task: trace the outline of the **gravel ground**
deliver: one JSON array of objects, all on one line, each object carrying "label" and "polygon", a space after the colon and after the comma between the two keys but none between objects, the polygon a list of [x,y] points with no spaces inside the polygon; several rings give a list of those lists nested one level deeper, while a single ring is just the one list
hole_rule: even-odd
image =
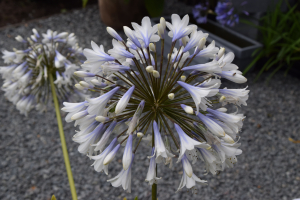
[{"label": "gravel ground", "polygon": [[[245,121],[241,139],[243,154],[238,157],[239,161],[233,169],[227,169],[217,176],[203,175],[203,168],[193,168],[202,179],[208,180],[208,185],[200,187],[198,194],[192,194],[185,191],[175,193],[181,179],[181,168],[178,164],[173,171],[163,166],[159,167],[158,176],[164,175],[158,190],[158,199],[200,199],[204,200],[247,199],[271,200],[278,199],[289,200],[300,196],[300,177],[299,168],[300,144],[291,143],[288,138],[300,139],[300,94],[299,90],[300,80],[289,76],[284,78],[279,74],[275,75],[268,85],[264,84],[263,79],[257,82],[253,82],[254,74],[248,74],[248,84],[251,91],[248,106],[242,109],[247,117]],[[19,200],[23,199],[38,200],[50,199],[51,194],[55,194],[58,200],[71,200],[62,154],[54,110],[42,114],[32,111],[27,118],[19,114],[15,107],[4,98],[1,90],[0,101],[0,152],[0,200]],[[144,181],[148,167],[148,161],[145,157],[151,151],[148,147],[142,146],[137,153],[133,167],[132,176],[132,194],[127,194],[120,188],[112,188],[103,174],[96,173],[90,165],[92,161],[77,152],[77,145],[70,140],[75,130],[72,124],[65,124],[65,134],[78,196],[82,200],[99,200],[122,199],[126,197],[130,200],[137,196],[143,200],[150,199],[150,188]],[[19,45],[12,40],[17,34],[28,35],[34,26],[41,31],[45,31],[49,28],[61,31],[72,31],[79,37],[81,46],[89,48],[90,40],[103,44],[108,49],[110,38],[105,29],[105,25],[100,22],[97,7],[91,7],[84,10],[70,12],[66,14],[56,15],[46,19],[37,20],[24,25],[13,26],[0,29],[0,49],[10,49]],[[118,156],[117,161],[109,167],[110,173],[108,178],[115,176],[121,170],[121,155]],[[170,12],[183,11],[175,8],[168,10]],[[0,65],[4,64],[0,60]],[[233,87],[237,85],[229,84]]]}]

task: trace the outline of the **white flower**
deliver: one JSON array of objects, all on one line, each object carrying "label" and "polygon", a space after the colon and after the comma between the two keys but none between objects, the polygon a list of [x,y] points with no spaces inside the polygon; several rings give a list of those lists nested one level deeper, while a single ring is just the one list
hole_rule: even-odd
[{"label": "white flower", "polygon": [[208,117],[200,113],[197,114],[197,115],[199,118],[205,125],[214,135],[222,137],[223,136],[225,136],[225,133],[221,126],[218,125],[218,124]]},{"label": "white flower", "polygon": [[111,161],[112,163],[112,161],[116,155],[116,154],[118,151],[120,147],[120,144],[119,144],[108,154],[107,155],[104,160],[103,163],[104,165],[108,165]]},{"label": "white flower", "polygon": [[123,42],[123,40],[119,35],[113,28],[109,27],[106,28],[106,29],[109,34],[116,39],[122,42]]},{"label": "white flower", "polygon": [[225,88],[223,89],[219,89],[219,93],[223,95],[225,97],[223,101],[222,102],[224,106],[226,103],[230,103],[235,104],[239,106],[243,105],[246,106],[247,106],[246,100],[247,101],[249,96],[249,94],[248,96],[249,90],[245,90],[247,89],[247,87],[243,89],[229,89]]},{"label": "white flower", "polygon": [[[186,157],[185,156],[182,160],[183,169],[183,175],[179,186],[177,192],[180,190],[184,187],[186,187],[188,189],[194,188],[196,185],[196,183],[198,183],[202,185],[206,185],[206,181],[200,179],[192,172],[190,164]],[[188,172],[190,176],[185,172],[188,171]]]},{"label": "white flower", "polygon": [[96,147],[95,148],[94,151],[98,151],[98,149],[101,153],[105,147],[106,144],[111,134],[117,123],[116,121],[113,121],[106,130],[103,134],[100,140],[95,145],[91,145]]},{"label": "white flower", "polygon": [[158,125],[157,125],[156,121],[153,121],[153,125],[154,137],[155,148],[154,153],[156,153],[151,155],[154,156],[156,155],[156,163],[161,163],[163,160],[163,158],[167,159],[169,157],[174,157],[174,155],[169,152],[166,148],[163,141],[159,131],[158,129]]},{"label": "white flower", "polygon": [[74,114],[78,113],[78,112],[83,110],[86,109],[86,105],[84,105],[88,102],[86,101],[78,103],[74,103],[64,102],[63,105],[66,106],[61,109],[62,110],[66,112],[69,112],[65,118],[65,119],[67,122],[71,122],[72,121],[71,118]]},{"label": "white flower", "polygon": [[205,98],[205,97],[209,97],[213,96],[218,93],[218,89],[211,89],[196,87],[188,84],[184,82],[178,81],[177,82],[177,83],[190,93],[195,103],[196,107],[196,115],[199,111],[199,107],[204,110],[206,110],[207,106],[206,106],[207,104],[210,105],[209,103]]},{"label": "white flower", "polygon": [[115,144],[117,140],[117,138],[114,138],[111,143],[110,143],[108,147],[106,147],[104,151],[98,155],[94,156],[88,156],[92,159],[96,161],[91,165],[94,166],[95,171],[100,172],[104,171],[107,176],[108,174],[108,164],[104,164],[104,161],[106,157],[110,152]]},{"label": "white flower", "polygon": [[143,47],[148,47],[151,41],[152,42],[156,42],[160,40],[159,36],[154,34],[155,33],[156,33],[158,29],[156,25],[152,27],[151,24],[150,18],[148,17],[144,17],[142,20],[141,26],[136,23],[132,22],[132,26],[135,30],[137,34],[137,37],[142,40],[145,46]]},{"label": "white flower", "polygon": [[115,177],[106,181],[110,182],[113,187],[118,187],[122,185],[123,189],[129,193],[131,193],[131,169],[134,157],[134,154],[131,155],[132,159],[129,166],[126,170],[122,169],[122,171]]},{"label": "white flower", "polygon": [[95,42],[92,41],[91,43],[92,49],[84,49],[84,51],[83,52],[87,59],[88,60],[84,63],[96,63],[100,65],[106,61],[114,61],[115,59],[114,57],[110,56],[104,52],[104,48],[103,45],[98,46]]},{"label": "white flower", "polygon": [[123,155],[123,169],[126,170],[128,169],[131,164],[133,159],[132,148],[132,137],[133,137],[131,133],[128,137],[127,141]]},{"label": "white flower", "polygon": [[218,161],[218,157],[216,157],[212,150],[208,150],[204,148],[199,148],[197,149],[198,154],[202,161],[204,161],[207,173],[209,172],[213,174],[214,175],[216,175],[218,170],[218,166],[216,165],[220,165],[220,162]]},{"label": "white flower", "polygon": [[[148,173],[144,175],[150,185],[157,184],[157,164],[163,162],[171,169],[173,163],[172,158],[177,155],[183,166],[183,176],[178,191],[184,187],[193,190],[197,182],[202,184],[206,183],[194,174],[191,163],[204,162],[204,165],[196,165],[199,167],[203,166],[206,171],[216,174],[228,167],[232,167],[236,160],[235,156],[241,153],[239,149],[236,136],[242,127],[244,115],[235,113],[226,114],[227,109],[220,107],[220,102],[233,101],[233,98],[240,98],[236,104],[246,101],[246,94],[229,93],[226,89],[219,90],[222,79],[226,74],[238,71],[238,67],[232,63],[234,56],[232,52],[225,54],[225,48],[217,48],[214,41],[205,48],[207,34],[197,30],[196,25],[189,25],[189,19],[187,15],[181,20],[179,16],[174,14],[172,18],[172,24],[161,18],[160,23],[152,26],[149,17],[143,18],[142,24],[132,23],[133,29],[123,26],[127,38],[122,39],[116,31],[109,27],[106,29],[113,38],[112,42],[113,48],[106,53],[102,46],[98,47],[95,43],[91,43],[93,50],[84,50],[87,60],[81,67],[86,71],[74,72],[78,77],[85,79],[79,81],[78,88],[88,90],[93,94],[92,98],[87,98],[87,102],[74,108],[70,105],[68,109],[79,129],[74,137],[90,156],[99,150],[105,152],[105,147],[111,135],[115,133],[118,144],[111,148],[107,154],[99,155],[98,171],[105,170],[107,165],[112,162],[121,146],[125,146],[122,159],[123,169],[117,177],[109,180],[114,187],[122,185],[124,190],[131,191],[131,170],[134,154],[140,150],[140,144],[142,140],[152,148]],[[194,57],[203,57],[213,59],[207,63],[196,63],[190,66],[192,62],[199,61]],[[170,46],[164,44],[167,39],[166,26],[170,29],[169,35],[173,38]],[[8,74],[11,70],[15,70],[16,66],[12,66],[7,69],[0,69],[3,73]],[[4,84],[9,87],[17,87],[8,81]],[[27,71],[22,68],[19,73],[22,77]],[[14,93],[8,93],[14,99],[20,98]],[[58,73],[65,80],[66,72]],[[94,131],[99,124],[102,126],[102,130]],[[191,70],[191,74],[185,74],[186,70]],[[37,57],[33,53],[31,57]],[[68,62],[63,61],[65,66]],[[23,92],[28,91],[25,87]],[[191,56],[189,52],[194,52]]]},{"label": "white flower", "polygon": [[166,22],[167,27],[170,29],[169,36],[173,38],[172,41],[173,42],[185,36],[189,35],[192,31],[197,29],[197,26],[193,25],[188,25],[189,21],[189,16],[187,15],[184,16],[182,20],[180,19],[179,15],[175,14],[172,14],[171,18],[172,20],[172,24],[168,22]]},{"label": "white flower", "polygon": [[182,69],[183,71],[190,70],[195,70],[203,72],[211,73],[211,74],[215,73],[222,72],[222,70],[217,61],[213,60],[213,61],[203,64],[194,65],[187,67],[186,67]]},{"label": "white flower", "polygon": [[126,50],[125,46],[124,45],[119,43],[117,40],[113,39],[112,41],[113,47],[114,48],[110,50],[107,52],[116,59],[117,59],[121,62],[123,62],[127,59],[125,58],[134,58],[134,55]]},{"label": "white flower", "polygon": [[230,114],[224,113],[217,110],[209,109],[208,107],[207,111],[213,115],[215,117],[219,119],[224,122],[227,126],[237,133],[238,133],[242,125],[242,122],[245,117],[242,115],[238,115],[234,113]]},{"label": "white flower", "polygon": [[87,100],[89,103],[88,110],[89,114],[98,115],[102,116],[105,115],[104,110],[105,107],[107,103],[112,97],[119,89],[119,87],[116,87],[110,91],[96,98],[87,99]]},{"label": "white flower", "polygon": [[189,40],[186,46],[184,47],[183,52],[187,52],[188,51],[192,48],[196,46],[202,38],[206,38],[205,39],[209,36],[208,35],[207,33],[203,33],[202,31],[193,30],[193,32],[192,32]]},{"label": "white flower", "polygon": [[117,105],[116,106],[115,113],[118,114],[119,114],[124,111],[128,103],[135,88],[135,86],[132,86],[123,96],[119,101]]},{"label": "white flower", "polygon": [[178,162],[180,161],[185,154],[186,150],[192,150],[196,147],[200,147],[200,148],[204,147],[205,148],[210,146],[204,143],[206,142],[204,142],[202,143],[191,138],[181,129],[181,127],[176,124],[175,123],[175,128],[179,136],[181,145],[180,146],[180,153],[178,158]]},{"label": "white flower", "polygon": [[[123,26],[124,32],[128,38],[129,39],[131,40],[136,47],[142,48],[141,44],[138,39],[134,31],[132,31],[129,27],[125,26]],[[134,47],[133,49],[135,49]]]},{"label": "white flower", "polygon": [[217,75],[222,76],[220,77],[225,78],[233,82],[238,83],[244,83],[248,80],[241,74],[243,73],[238,70],[232,70],[228,71],[222,71],[221,73],[217,73]]},{"label": "white flower", "polygon": [[207,88],[219,89],[220,90],[219,88],[221,84],[221,80],[219,79],[213,79],[211,78],[207,80],[202,82],[202,83],[198,85],[198,87]]},{"label": "white flower", "polygon": [[73,141],[80,144],[78,148],[78,151],[81,153],[86,155],[89,151],[89,155],[92,155],[94,148],[92,145],[98,139],[105,130],[106,126],[105,125],[101,123],[91,132],[79,135],[74,135],[73,137]]},{"label": "white flower", "polygon": [[[150,183],[149,184],[149,185],[153,185],[154,183],[157,184],[157,181],[162,178],[160,178],[156,177],[156,160],[154,156],[150,158],[150,162],[149,167],[145,181]],[[155,147],[153,147],[152,150],[151,154],[154,155],[155,151]]]},{"label": "white flower", "polygon": [[[80,59],[81,53],[77,43],[73,45],[67,43],[66,39],[69,35],[67,32],[59,33],[48,30],[46,34],[40,35],[36,29],[32,29],[33,33],[28,39],[28,41],[24,40],[22,36],[17,36],[16,40],[20,42],[25,46],[24,50],[18,50],[16,49],[12,52],[5,50],[3,52],[4,63],[9,65],[0,67],[0,72],[4,81],[3,89],[8,100],[12,102],[21,113],[26,115],[34,108],[40,111],[46,110],[48,104],[52,102],[52,98],[50,84],[50,75],[57,87],[56,88],[57,95],[59,100],[72,100],[75,94],[79,96],[84,95],[73,86],[79,81],[74,76],[73,72],[77,69],[80,64]],[[73,35],[75,39],[77,38]]]}]

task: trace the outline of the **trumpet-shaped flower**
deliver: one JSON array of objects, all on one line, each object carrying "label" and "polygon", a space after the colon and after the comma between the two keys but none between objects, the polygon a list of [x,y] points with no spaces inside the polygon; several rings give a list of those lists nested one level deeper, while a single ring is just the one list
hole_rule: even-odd
[{"label": "trumpet-shaped flower", "polygon": [[122,171],[115,177],[106,181],[110,182],[113,187],[118,187],[122,185],[123,189],[129,193],[131,193],[131,169],[134,157],[134,156],[133,152],[131,156],[132,158],[129,167],[125,170],[126,169],[122,169]]},{"label": "trumpet-shaped flower", "polygon": [[94,166],[95,171],[100,172],[104,171],[107,176],[108,174],[108,164],[104,164],[104,161],[106,157],[110,152],[117,141],[117,138],[114,138],[111,143],[110,143],[108,147],[106,147],[104,151],[98,155],[94,156],[88,156],[92,159],[96,161],[91,165]]},{"label": "trumpet-shaped flower", "polygon": [[169,157],[174,157],[174,155],[169,152],[166,148],[163,141],[156,122],[155,120],[153,123],[154,138],[155,148],[154,154],[151,155],[154,156],[156,155],[156,163],[161,163],[163,160],[163,158],[167,159]]},{"label": "trumpet-shaped flower", "polygon": [[175,14],[172,14],[171,18],[172,20],[172,24],[168,22],[166,22],[167,27],[170,29],[169,36],[172,37],[172,42],[176,41],[176,40],[180,39],[185,36],[189,35],[192,31],[197,29],[197,26],[193,25],[188,25],[189,21],[189,16],[187,15],[184,16],[182,20],[180,19],[179,15]]},{"label": "trumpet-shaped flower", "polygon": [[123,169],[126,170],[128,169],[131,164],[133,158],[132,155],[133,155],[132,152],[132,143],[133,137],[131,133],[128,137],[124,152],[123,157]]},{"label": "trumpet-shaped flower", "polygon": [[203,148],[209,147],[210,146],[204,143],[204,142],[202,143],[191,138],[183,131],[179,125],[175,124],[175,128],[179,136],[181,145],[180,148],[180,153],[178,158],[178,162],[180,161],[185,154],[186,150],[192,150],[196,147]]},{"label": "trumpet-shaped flower", "polygon": [[137,37],[143,41],[144,45],[144,47],[148,47],[150,43],[151,42],[155,42],[159,41],[159,36],[154,34],[158,31],[157,25],[153,26],[152,28],[151,23],[151,22],[149,17],[145,17],[142,19],[141,26],[134,22],[132,22],[132,26],[135,30],[137,34]]},{"label": "trumpet-shaped flower", "polygon": [[197,114],[199,111],[199,106],[200,108],[204,108],[205,111],[206,105],[208,103],[205,98],[205,97],[209,97],[213,96],[218,93],[218,89],[211,89],[203,88],[192,86],[186,83],[179,81],[177,81],[177,83],[190,93],[195,103],[196,107]]},{"label": "trumpet-shaped flower", "polygon": [[248,96],[249,90],[245,90],[247,89],[247,87],[243,89],[229,89],[225,88],[223,89],[219,89],[219,93],[223,95],[225,97],[222,101],[223,105],[227,104],[225,103],[230,103],[235,104],[239,106],[243,105],[246,106],[247,106],[246,100],[247,101],[249,96],[249,94]]},{"label": "trumpet-shaped flower", "polygon": [[208,130],[210,130],[214,135],[222,137],[225,136],[225,133],[221,126],[220,126],[215,122],[213,120],[206,116],[201,113],[198,113],[197,115],[202,122],[204,123]]},{"label": "trumpet-shaped flower", "polygon": [[[157,181],[162,178],[158,178],[156,175],[156,160],[154,156],[150,158],[150,162],[147,174],[145,181],[150,183],[149,184],[149,185],[153,185],[154,183],[157,184]],[[151,154],[153,155],[155,152],[155,147],[153,147],[152,150]]]},{"label": "trumpet-shaped flower", "polygon": [[[182,165],[184,170],[183,171],[183,175],[179,186],[177,192],[183,188],[184,187],[186,187],[188,189],[193,189],[196,185],[196,183],[198,183],[205,186],[207,181],[202,180],[199,178],[192,172],[190,163],[189,162],[187,159],[188,158],[183,158],[182,161]],[[188,171],[189,175],[185,172]]]}]

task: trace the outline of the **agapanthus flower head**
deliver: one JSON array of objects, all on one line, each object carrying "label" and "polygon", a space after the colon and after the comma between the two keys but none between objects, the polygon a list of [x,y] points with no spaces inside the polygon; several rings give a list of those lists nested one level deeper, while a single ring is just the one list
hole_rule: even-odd
[{"label": "agapanthus flower head", "polygon": [[56,88],[58,98],[62,101],[66,100],[70,100],[72,94],[79,94],[81,93],[74,88],[74,84],[80,79],[73,74],[78,68],[81,63],[79,59],[82,53],[82,49],[78,46],[76,36],[72,33],[70,34],[66,32],[58,33],[56,31],[48,30],[46,34],[40,35],[36,29],[33,29],[33,34],[25,40],[22,36],[17,36],[16,40],[25,46],[24,50],[13,49],[11,52],[6,50],[2,51],[4,62],[9,66],[0,66],[0,73],[4,81],[2,88],[5,92],[5,95],[8,100],[14,103],[19,111],[23,114],[27,115],[32,108],[42,111],[46,109],[48,102],[51,102],[51,98],[50,78],[53,78]]},{"label": "agapanthus flower head", "polygon": [[[218,1],[217,5],[215,8],[215,12],[217,15],[216,20],[223,25],[226,25],[232,27],[239,23],[239,12],[234,6],[231,0],[225,0],[221,1]],[[243,6],[248,3],[245,1],[241,3],[241,6]],[[246,11],[241,11],[245,14],[248,15],[248,12]]]},{"label": "agapanthus flower head", "polygon": [[[233,163],[227,161],[241,153],[236,136],[242,128],[244,115],[236,113],[226,113],[227,109],[223,107],[219,108],[221,103],[228,106],[245,105],[249,91],[244,89],[220,89],[222,77],[240,84],[248,80],[238,71],[238,67],[232,63],[234,56],[232,52],[226,53],[224,48],[215,47],[214,41],[206,47],[205,44],[208,34],[196,30],[194,25],[189,25],[188,15],[181,20],[178,15],[172,14],[172,22],[167,22],[162,18],[159,24],[152,26],[146,16],[142,21],[142,25],[133,24],[134,31],[128,27],[123,27],[128,39],[123,39],[111,28],[106,29],[112,37],[113,49],[105,52],[103,46],[92,43],[93,50],[85,48],[84,53],[88,60],[82,66],[89,72],[81,71],[74,72],[76,75],[85,79],[84,83],[79,83],[82,87],[94,92],[95,97],[79,103],[65,103],[64,111],[69,112],[66,118],[67,122],[74,121],[79,130],[72,139],[79,144],[79,152],[95,160],[94,167],[96,171],[108,173],[107,165],[112,162],[117,153],[123,153],[121,173],[108,181],[115,187],[122,186],[124,190],[131,191],[131,172],[134,160],[134,155],[138,153],[141,142],[145,142],[147,146],[152,146],[149,150],[149,154],[145,155],[145,159],[149,159],[149,167],[145,174],[145,180],[151,185],[163,182],[163,176],[156,173],[157,164],[163,162],[172,168],[172,159],[176,158],[178,163],[182,163],[183,169],[183,176],[178,190],[186,187],[194,191],[197,183],[205,184],[206,181],[200,179],[194,173],[192,165],[197,162],[204,162],[208,173],[216,174],[228,167],[232,167]],[[164,40],[166,24],[170,29],[169,34],[173,41],[170,49],[164,49]],[[206,57],[212,60],[207,63],[190,64],[195,57]],[[167,58],[162,57],[165,51],[170,52]],[[159,42],[163,43],[161,49],[156,48]],[[190,55],[190,50],[194,50],[194,54]]]},{"label": "agapanthus flower head", "polygon": [[194,7],[192,11],[194,19],[198,22],[197,23],[201,24],[202,23],[206,23],[207,21],[207,16],[209,8],[209,0],[203,0],[205,1],[201,2]]}]

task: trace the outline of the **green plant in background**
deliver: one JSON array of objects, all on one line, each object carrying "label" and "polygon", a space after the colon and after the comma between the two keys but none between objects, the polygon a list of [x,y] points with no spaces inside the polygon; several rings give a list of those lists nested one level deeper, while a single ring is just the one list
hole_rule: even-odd
[{"label": "green plant in background", "polygon": [[276,6],[275,11],[269,11],[262,19],[261,17],[262,25],[260,26],[254,25],[250,22],[244,21],[246,23],[254,26],[258,28],[262,35],[262,39],[263,47],[255,51],[252,56],[257,55],[254,59],[247,67],[243,72],[245,74],[252,68],[256,62],[265,57],[268,58],[267,62],[263,65],[258,74],[256,80],[258,79],[263,72],[271,69],[272,67],[275,68],[269,76],[268,80],[279,70],[282,68],[286,68],[285,71],[285,76],[294,64],[296,60],[300,60],[300,22],[300,12],[296,10],[297,5],[291,7],[287,1],[286,3],[289,9],[286,13],[282,12],[281,9],[282,1],[279,1]]}]

